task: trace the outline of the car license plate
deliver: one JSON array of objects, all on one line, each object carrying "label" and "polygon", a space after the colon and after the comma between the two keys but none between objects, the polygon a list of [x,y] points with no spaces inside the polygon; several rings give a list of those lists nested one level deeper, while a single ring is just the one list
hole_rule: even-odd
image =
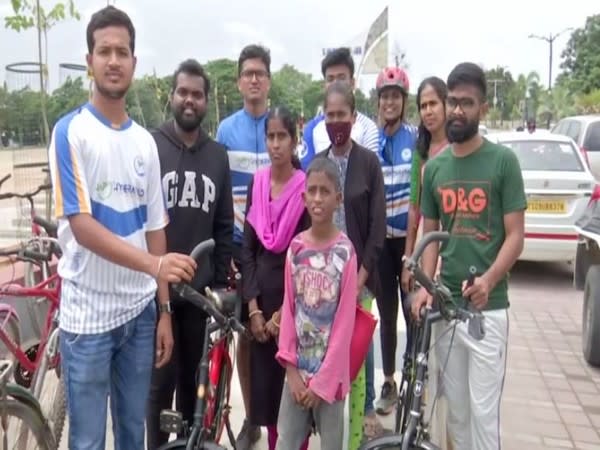
[{"label": "car license plate", "polygon": [[529,199],[527,213],[548,214],[566,214],[567,212],[566,204],[565,200],[530,200]]}]

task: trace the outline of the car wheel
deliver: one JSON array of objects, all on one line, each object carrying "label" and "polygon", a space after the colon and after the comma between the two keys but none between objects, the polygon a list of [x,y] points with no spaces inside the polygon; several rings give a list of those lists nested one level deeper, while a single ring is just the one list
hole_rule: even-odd
[{"label": "car wheel", "polygon": [[588,271],[585,282],[583,307],[582,330],[582,343],[584,358],[591,366],[600,367],[600,265],[591,265]]}]

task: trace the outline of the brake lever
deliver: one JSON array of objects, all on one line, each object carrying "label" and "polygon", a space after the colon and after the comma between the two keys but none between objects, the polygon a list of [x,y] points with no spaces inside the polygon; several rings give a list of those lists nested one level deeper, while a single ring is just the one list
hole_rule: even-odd
[{"label": "brake lever", "polygon": [[[475,340],[480,341],[485,337],[485,330],[484,317],[482,313],[471,303],[470,299],[467,298],[468,305],[467,308],[471,315],[469,319],[468,328],[469,335],[475,339]],[[467,287],[471,287],[474,283],[476,276],[476,270],[475,266],[471,266],[469,270],[469,276],[467,280]]]}]

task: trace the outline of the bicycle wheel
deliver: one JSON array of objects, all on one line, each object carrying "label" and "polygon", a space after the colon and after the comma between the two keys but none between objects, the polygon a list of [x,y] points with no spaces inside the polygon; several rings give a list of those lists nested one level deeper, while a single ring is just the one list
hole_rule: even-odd
[{"label": "bicycle wheel", "polygon": [[[0,430],[2,430],[2,436],[0,439],[0,446],[4,444],[3,439],[7,440],[7,448],[22,450],[56,450],[56,445],[51,431],[47,423],[41,413],[27,404],[11,398],[8,398],[0,402]],[[7,419],[7,424],[3,424],[1,418],[4,413]],[[2,426],[6,425],[6,429]]]},{"label": "bicycle wheel", "polygon": [[59,447],[66,419],[66,398],[64,380],[59,374],[57,370],[48,370],[45,376],[44,385],[42,391],[38,400],[43,414],[47,418],[57,446]]},{"label": "bicycle wheel", "polygon": [[[9,312],[2,310],[0,313],[0,327],[4,323],[3,330],[9,339],[16,344],[17,347],[20,347],[21,343],[20,332],[19,324],[16,317],[12,313],[9,317]],[[9,350],[4,343],[5,342],[0,341],[0,359],[6,359],[12,362],[15,362],[15,357]]]}]

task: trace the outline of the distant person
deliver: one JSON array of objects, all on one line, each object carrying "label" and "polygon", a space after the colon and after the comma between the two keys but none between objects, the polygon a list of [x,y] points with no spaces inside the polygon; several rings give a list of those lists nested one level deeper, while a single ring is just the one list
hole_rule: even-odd
[{"label": "distant person", "polygon": [[527,120],[527,129],[530,134],[535,132],[536,130],[536,122],[535,118],[531,118]]},{"label": "distant person", "polygon": [[[324,79],[324,90],[335,81],[340,81],[348,84],[354,90],[356,86],[354,61],[348,48],[339,48],[328,53],[322,61],[321,68]],[[330,148],[331,142],[327,132],[324,119],[325,115],[321,113],[308,122],[304,127],[303,136],[304,142],[300,149],[299,156],[303,168],[306,169],[316,154]],[[379,133],[377,125],[365,115],[357,111],[356,120],[352,128],[351,137],[356,143],[375,152],[379,150]]]},{"label": "distant person", "polygon": [[[242,271],[241,258],[248,186],[254,174],[260,169],[269,165],[270,161],[266,145],[266,121],[268,113],[268,96],[271,84],[271,59],[268,49],[258,45],[248,45],[242,50],[238,59],[238,87],[243,99],[243,108],[223,120],[218,127],[216,140],[227,148],[231,173],[235,224],[233,239],[233,270]],[[250,383],[250,340],[239,334],[237,353],[237,369],[245,410],[245,419],[236,441],[236,449],[241,450],[250,449],[260,439],[261,429],[250,423],[251,388]],[[248,326],[248,304],[244,302],[241,320]]]},{"label": "distant person", "polygon": [[64,253],[58,264],[58,272],[62,279],[60,313],[60,345],[61,367],[65,385],[69,426],[68,449],[73,450],[101,450],[105,448],[108,397],[113,420],[114,449],[144,450],[144,422],[153,366],[162,367],[170,360],[173,343],[169,305],[169,283],[190,282],[195,273],[196,262],[186,254],[166,253],[165,228],[169,222],[163,197],[158,150],[152,135],[127,115],[125,98],[132,81],[135,65],[135,30],[129,16],[113,6],[107,6],[93,14],[87,27],[88,65],[94,77],[94,90],[90,102],[61,118],[54,128],[49,149],[49,157],[59,241]]}]

